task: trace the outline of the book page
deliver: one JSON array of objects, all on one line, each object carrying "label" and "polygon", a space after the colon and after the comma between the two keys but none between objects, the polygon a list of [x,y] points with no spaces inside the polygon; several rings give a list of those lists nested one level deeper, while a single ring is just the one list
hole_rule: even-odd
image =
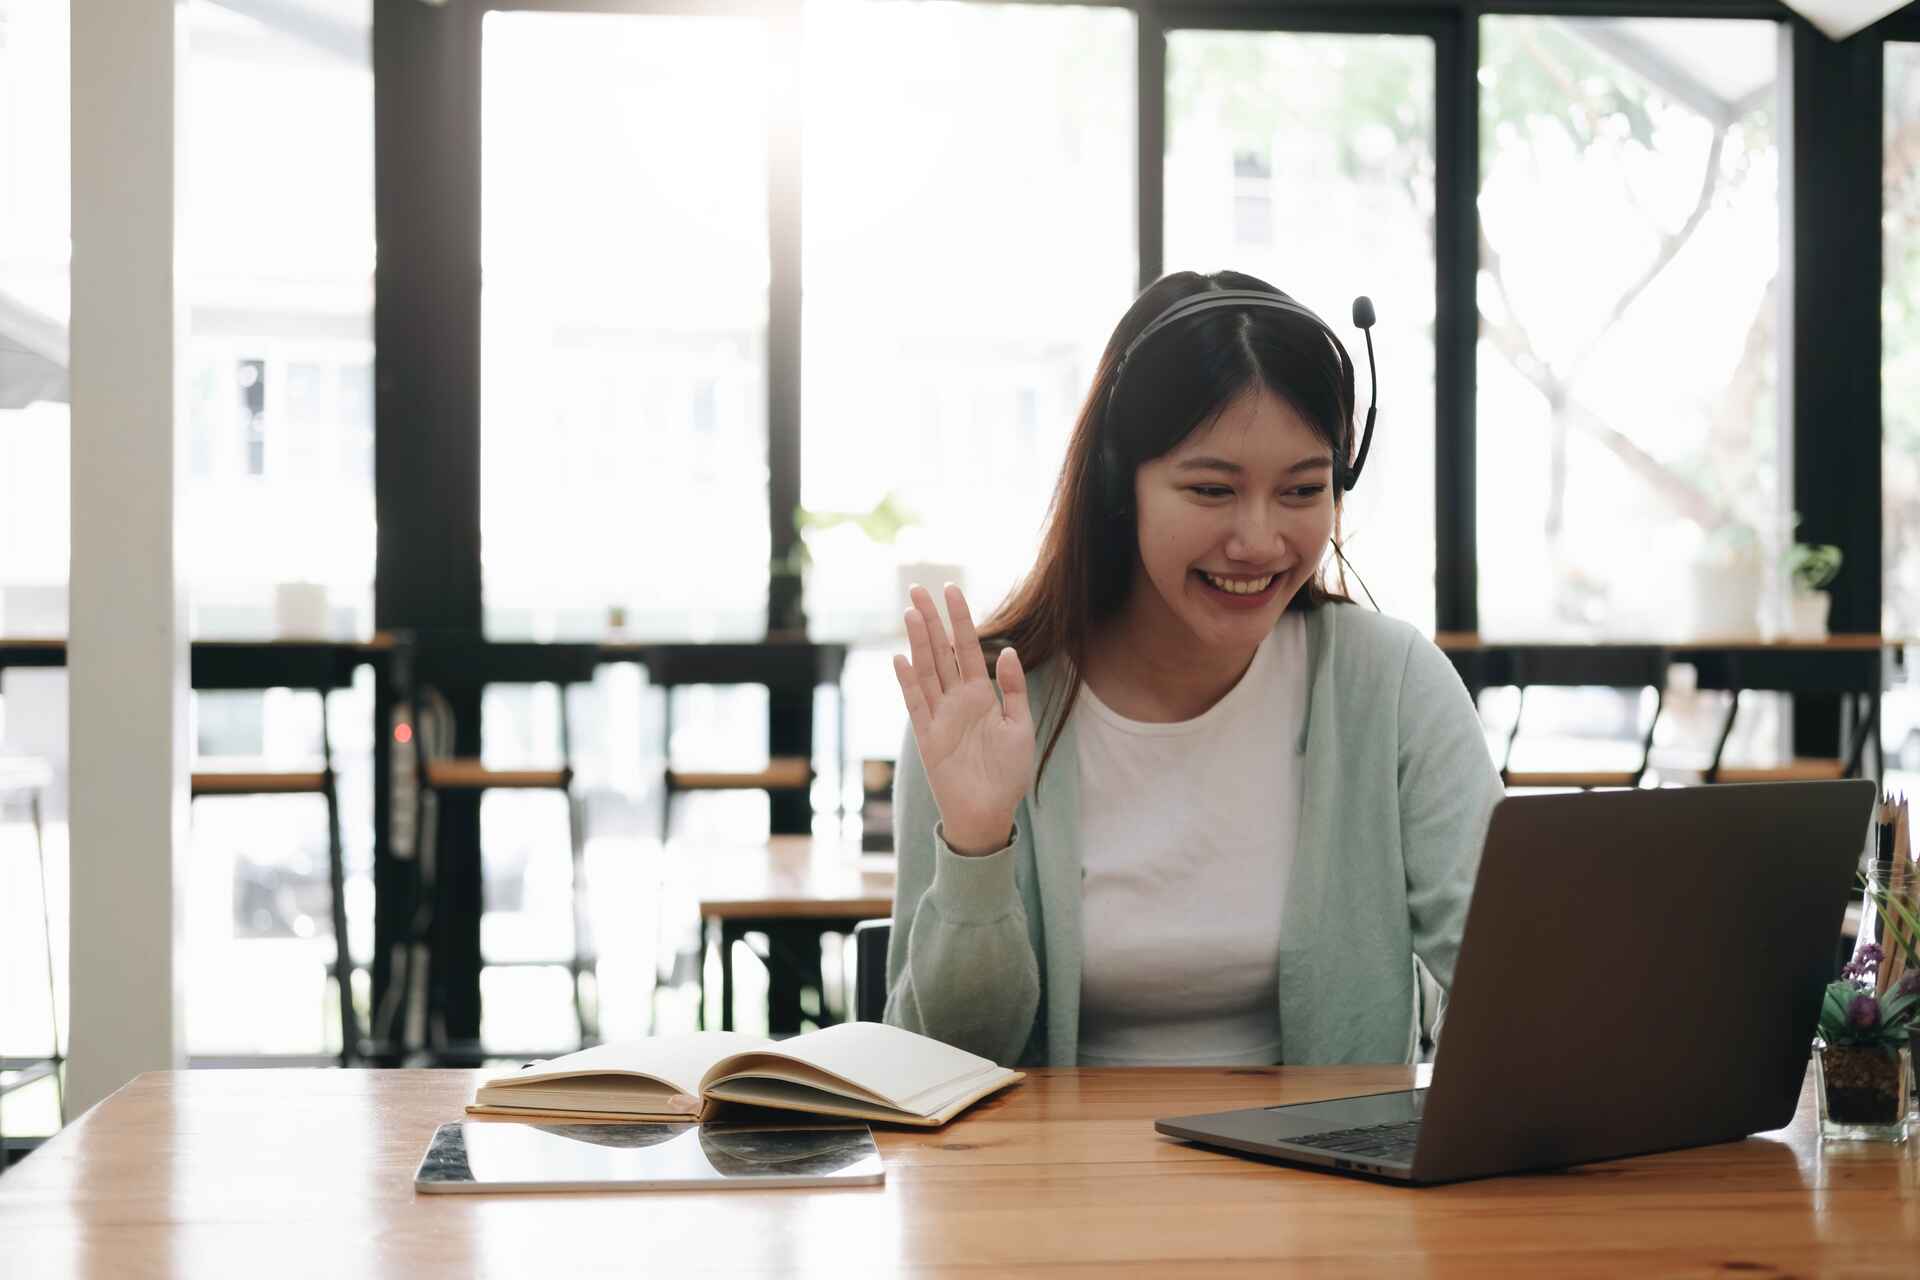
[{"label": "book page", "polygon": [[642,1077],[666,1084],[676,1093],[699,1094],[704,1073],[717,1062],[738,1053],[771,1047],[772,1041],[735,1032],[705,1031],[608,1043],[556,1058],[529,1063],[524,1068],[489,1078],[482,1085],[490,1090],[562,1081],[570,1082],[557,1088],[582,1089],[582,1078],[596,1077],[586,1088],[596,1093],[620,1088],[620,1078]]},{"label": "book page", "polygon": [[938,1110],[952,1097],[972,1090],[999,1075],[1013,1076],[989,1060],[936,1040],[881,1023],[858,1022],[838,1025],[773,1044],[764,1044],[747,1053],[714,1063],[701,1083],[701,1091],[724,1077],[738,1073],[776,1074],[781,1061],[797,1062],[844,1081],[902,1111],[925,1115]]}]

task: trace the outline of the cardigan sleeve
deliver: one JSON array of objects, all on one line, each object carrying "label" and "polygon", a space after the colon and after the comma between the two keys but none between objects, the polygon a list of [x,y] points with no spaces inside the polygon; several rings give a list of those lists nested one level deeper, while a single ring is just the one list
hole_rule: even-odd
[{"label": "cardigan sleeve", "polygon": [[1414,635],[1409,646],[1399,696],[1398,789],[1402,847],[1407,879],[1407,898],[1414,952],[1444,991],[1451,987],[1468,905],[1492,812],[1503,793],[1473,702],[1446,656],[1423,636]]},{"label": "cardigan sleeve", "polygon": [[1007,849],[973,858],[953,853],[944,840],[935,803],[909,727],[899,756],[893,801],[898,872],[888,955],[888,993],[884,1021],[1012,1066],[1028,1043],[1039,1002],[1039,970],[1014,872],[1019,833]]}]

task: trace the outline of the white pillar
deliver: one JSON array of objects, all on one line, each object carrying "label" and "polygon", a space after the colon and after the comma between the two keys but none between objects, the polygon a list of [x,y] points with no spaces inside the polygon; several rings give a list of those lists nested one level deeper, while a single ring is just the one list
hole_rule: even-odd
[{"label": "white pillar", "polygon": [[187,810],[187,635],[185,605],[176,570],[176,344],[180,325],[175,281],[177,55],[185,16],[178,0],[71,0],[72,185],[71,362],[72,521],[69,656],[71,913],[69,1117],[75,1116],[141,1072],[184,1065],[182,900]]}]

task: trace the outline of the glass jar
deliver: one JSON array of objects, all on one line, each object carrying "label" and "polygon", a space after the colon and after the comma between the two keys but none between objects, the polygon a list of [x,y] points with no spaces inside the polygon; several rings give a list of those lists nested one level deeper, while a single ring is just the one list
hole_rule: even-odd
[{"label": "glass jar", "polygon": [[1821,1137],[1826,1140],[1902,1142],[1908,1135],[1907,1102],[1911,1085],[1911,1053],[1907,1047],[1815,1045],[1813,1055]]}]

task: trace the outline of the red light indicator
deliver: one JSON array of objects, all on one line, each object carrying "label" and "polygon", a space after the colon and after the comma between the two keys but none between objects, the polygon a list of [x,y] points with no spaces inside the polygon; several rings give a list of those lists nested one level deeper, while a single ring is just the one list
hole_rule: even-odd
[{"label": "red light indicator", "polygon": [[397,725],[394,730],[394,740],[404,746],[412,741],[412,731],[410,725],[402,723]]}]

